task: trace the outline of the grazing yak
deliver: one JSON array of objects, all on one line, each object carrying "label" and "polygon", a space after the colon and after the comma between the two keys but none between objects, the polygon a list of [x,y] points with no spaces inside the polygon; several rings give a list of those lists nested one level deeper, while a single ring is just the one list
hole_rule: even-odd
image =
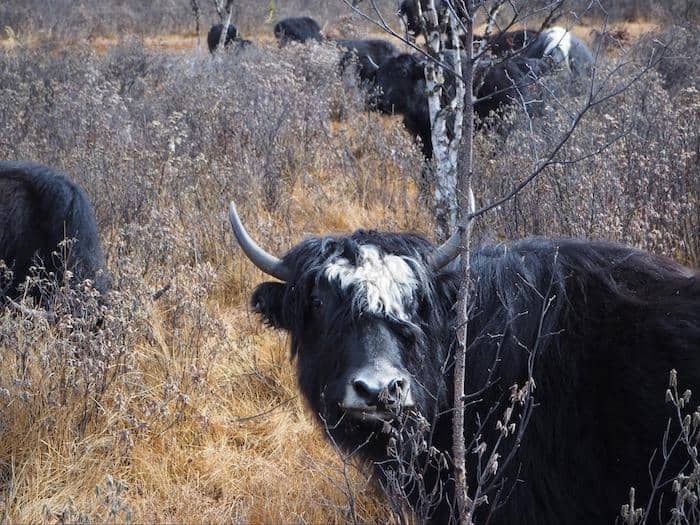
[{"label": "grazing yak", "polygon": [[[232,44],[236,46],[236,49],[242,49],[252,44],[252,41],[245,39],[239,38],[237,29],[233,24],[229,24],[224,44],[224,49],[229,48]],[[221,35],[223,30],[223,24],[212,25],[207,36],[207,42],[210,53],[214,53],[220,42]]]},{"label": "grazing yak", "polygon": [[[15,297],[21,292],[18,288],[29,274],[31,265],[42,263],[47,272],[53,272],[59,280],[63,277],[64,268],[69,268],[76,280],[93,279],[97,289],[104,292],[108,287],[107,277],[104,273],[105,262],[98,234],[93,208],[85,191],[60,171],[37,163],[18,161],[0,161],[0,258],[14,274],[10,282],[4,282],[0,277],[0,297]],[[63,250],[58,244],[67,239],[76,239],[75,243],[68,248],[66,258],[55,255]]]},{"label": "grazing yak", "polygon": [[279,47],[283,47],[292,41],[304,43],[310,40],[314,40],[319,42],[323,39],[319,25],[313,18],[306,16],[301,17],[291,17],[280,20],[274,27],[274,35],[278,42]]},{"label": "grazing yak", "polygon": [[[574,78],[585,78],[590,77],[594,60],[591,52],[585,43],[569,31],[561,27],[552,27],[539,32],[526,29],[499,33],[487,39],[487,49],[497,57],[506,58],[520,55],[532,59],[548,59],[555,65],[566,67],[571,73]],[[486,37],[475,35],[475,40],[482,40]]]},{"label": "grazing yak", "polygon": [[[491,448],[500,435],[498,481],[482,487],[487,500],[476,523],[511,524],[614,523],[633,486],[640,504],[650,495],[649,460],[661,445],[666,424],[673,411],[663,400],[671,368],[678,370],[679,388],[700,391],[700,275],[672,261],[624,245],[584,240],[533,238],[474,249],[471,262],[473,282],[467,338],[465,441],[472,444],[476,433]],[[260,284],[252,294],[251,307],[270,325],[288,332],[300,390],[320,423],[340,446],[372,462],[381,485],[401,484],[407,504],[422,518],[445,524],[454,518],[454,488],[449,460],[452,447],[453,351],[456,341],[456,297],[460,276],[450,265],[459,252],[459,232],[438,248],[417,234],[357,230],[353,234],[306,238],[279,259],[256,244],[246,232],[232,203],[229,212],[234,234],[247,257],[264,272],[280,280]],[[528,425],[520,419],[522,409],[511,387],[528,383],[534,388]],[[479,466],[469,449],[467,483],[473,492],[486,461]],[[517,431],[497,424],[512,401],[516,405],[511,417]],[[674,497],[666,483],[661,511],[664,521]],[[668,473],[679,473],[685,458],[671,454]]]},{"label": "grazing yak", "polygon": [[[591,52],[584,42],[563,27],[551,27],[539,33],[525,30],[516,32],[516,36],[510,41],[512,45],[509,50],[507,44],[508,40],[501,37],[495,37],[497,43],[492,49],[497,56],[505,56],[515,53],[519,53],[528,58],[535,59],[549,59],[553,64],[566,67],[571,73],[574,78],[585,78],[590,76],[594,60]],[[522,38],[517,38],[517,33],[523,34]]]},{"label": "grazing yak", "polygon": [[[566,66],[571,72],[574,78],[585,77],[590,77],[594,60],[590,50],[583,41],[564,28],[560,27],[551,27],[540,32],[526,29],[502,32],[488,36],[474,35],[474,41],[487,39],[487,48],[495,55],[501,58],[521,54],[527,58],[536,59],[550,58],[557,64]],[[408,34],[415,36],[420,33],[420,20],[413,0],[402,0],[397,14],[404,21]],[[449,6],[445,0],[440,0],[434,4],[440,13],[444,14]]]},{"label": "grazing yak", "polygon": [[341,71],[343,71],[352,63],[356,60],[357,66],[357,74],[362,81],[373,83],[377,69],[389,59],[399,55],[399,51],[394,45],[387,41],[380,39],[336,39],[335,42],[341,49],[345,50],[340,62]]},{"label": "grazing yak", "polygon": [[[474,111],[481,122],[492,112],[501,110],[506,106],[513,103],[521,104],[531,116],[537,114],[542,105],[543,95],[537,80],[562,68],[570,70],[573,79],[589,77],[593,63],[592,55],[584,43],[563,28],[555,27],[538,33],[525,30],[498,34],[489,43],[496,57],[484,56],[478,62],[474,72]],[[387,57],[384,63],[378,65],[370,61],[362,65],[368,70],[365,74],[373,87],[370,104],[382,112],[402,115],[405,126],[410,133],[421,138],[423,153],[428,158],[432,157],[431,131],[424,73],[425,62],[422,57],[406,54]],[[446,75],[446,84],[449,88],[454,82],[454,76],[448,71]],[[414,19],[401,9],[408,23]]]},{"label": "grazing yak", "polygon": [[[220,42],[223,29],[223,24],[216,24],[211,27],[207,36],[207,42],[210,53],[214,53]],[[228,47],[231,43],[235,42],[237,37],[237,29],[233,24],[229,24],[227,29],[224,47]]]},{"label": "grazing yak", "polygon": [[[424,72],[425,63],[423,58],[409,54],[400,54],[387,60],[375,70],[374,81],[375,89],[371,99],[374,106],[381,112],[402,115],[404,124],[408,131],[421,139],[423,153],[429,159],[432,155],[431,130]],[[536,82],[537,77],[544,73],[543,62],[521,56],[516,56],[501,62],[481,61],[474,73],[475,96],[474,101],[474,111],[481,119],[513,102],[524,103],[528,111],[534,110],[533,103],[540,98]],[[454,76],[448,74],[447,85],[454,82]]]},{"label": "grazing yak", "polygon": [[375,88],[371,96],[372,104],[380,111],[387,114],[395,114],[402,115],[404,124],[409,133],[421,139],[422,150],[427,159],[432,157],[431,129],[424,71],[424,62],[422,58],[411,54],[400,54],[385,61],[385,63],[378,67],[374,75],[374,82]]},{"label": "grazing yak", "polygon": [[482,122],[493,111],[498,112],[511,103],[523,104],[530,115],[535,114],[540,107],[542,97],[536,80],[547,73],[548,68],[546,63],[540,60],[521,56],[517,56],[503,61],[494,63],[487,60],[482,61],[474,72],[474,111]]}]

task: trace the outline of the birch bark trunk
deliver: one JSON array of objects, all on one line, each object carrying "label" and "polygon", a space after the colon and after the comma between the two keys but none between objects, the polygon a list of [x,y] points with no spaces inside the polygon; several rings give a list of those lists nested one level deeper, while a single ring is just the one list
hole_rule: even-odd
[{"label": "birch bark trunk", "polygon": [[[436,240],[441,242],[448,238],[457,226],[458,214],[457,190],[459,146],[462,138],[465,86],[461,80],[462,74],[459,33],[460,26],[451,10],[437,9],[435,0],[430,0],[424,4],[426,9],[421,13],[421,1],[416,2],[417,11],[425,24],[424,34],[428,53],[432,59],[427,61],[425,69],[426,87],[431,128],[431,135],[433,158],[435,165],[435,192]],[[446,72],[440,64],[444,64],[452,71]],[[448,34],[452,38],[448,45]]]},{"label": "birch bark trunk", "polygon": [[217,47],[218,50],[223,50],[225,46],[226,39],[228,35],[228,28],[231,22],[232,14],[233,0],[227,0],[224,8],[227,15],[226,19],[223,23],[223,28],[220,37],[219,43]]},{"label": "birch bark trunk", "polygon": [[[455,484],[455,495],[458,512],[458,519],[461,524],[472,524],[474,505],[468,495],[466,479],[466,459],[464,433],[464,397],[466,365],[466,350],[470,273],[470,238],[469,215],[475,207],[471,184],[473,160],[473,59],[473,15],[467,8],[460,12],[463,16],[460,21],[453,9],[437,10],[435,0],[424,2],[416,0],[415,8],[424,24],[423,31],[431,60],[426,63],[425,74],[431,129],[432,148],[435,165],[435,191],[436,237],[442,243],[458,226],[458,219],[464,228],[461,240],[461,262],[462,278],[459,291],[457,324],[458,342],[455,352],[454,385],[453,453]],[[464,41],[464,58],[461,52],[462,42],[459,36],[465,32]],[[438,64],[445,64],[451,71],[447,72]],[[465,139],[459,154],[464,131]],[[426,10],[421,12],[422,3]]]}]

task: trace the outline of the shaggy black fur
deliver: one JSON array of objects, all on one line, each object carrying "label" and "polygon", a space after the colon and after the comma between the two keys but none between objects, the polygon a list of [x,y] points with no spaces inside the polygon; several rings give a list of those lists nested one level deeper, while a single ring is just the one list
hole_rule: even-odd
[{"label": "shaggy black fur", "polygon": [[292,41],[304,43],[310,40],[321,41],[322,37],[319,24],[314,19],[307,16],[301,17],[290,17],[279,21],[274,27],[274,34],[281,48]]},{"label": "shaggy black fur", "polygon": [[[379,111],[391,114],[401,114],[407,130],[415,136],[420,137],[424,155],[428,158],[432,157],[431,129],[424,71],[424,59],[410,54],[402,54],[389,58],[380,66],[375,75],[376,89],[372,101]],[[511,103],[525,103],[529,109],[535,109],[533,103],[538,97],[536,78],[544,72],[542,61],[521,56],[517,56],[494,64],[483,60],[480,65],[474,72],[475,97],[474,112],[482,119],[494,111],[498,111]],[[454,76],[448,73],[445,83],[448,89],[454,90]]]},{"label": "shaggy black fur", "polygon": [[353,58],[357,61],[358,69],[358,76],[362,81],[369,82],[373,81],[378,66],[380,66],[390,58],[399,55],[398,49],[392,43],[379,39],[339,39],[335,41],[339,47],[346,50],[341,58],[340,65],[342,71],[352,62]]},{"label": "shaggy black fur", "polygon": [[536,101],[541,99],[536,79],[546,73],[547,69],[545,62],[523,56],[517,56],[492,65],[485,60],[474,72],[474,84],[477,88],[475,93],[474,111],[481,121],[493,112],[498,112],[510,104],[524,104],[530,114],[537,113],[539,106]]},{"label": "shaggy black fur", "polygon": [[[508,57],[522,51],[536,40],[539,35],[538,31],[524,29],[515,31],[499,32],[490,36],[487,43],[488,49],[495,55],[499,57]],[[474,34],[474,41],[484,40],[485,36]],[[534,57],[528,53],[527,57]]]},{"label": "shaggy black fur", "polygon": [[[221,34],[223,30],[223,24],[216,24],[211,27],[207,36],[207,42],[210,53],[214,53],[219,44],[221,38]],[[232,24],[229,24],[224,44],[225,49],[236,40],[238,32],[236,27]]]},{"label": "shaggy black fur", "polygon": [[[700,392],[700,278],[698,274],[670,260],[621,245],[602,242],[533,238],[509,244],[482,247],[473,254],[474,302],[468,333],[467,393],[483,390],[466,414],[465,439],[470,440],[482,420],[482,434],[488,443],[494,443],[495,419],[487,416],[488,408],[499,404],[499,415],[508,403],[510,385],[526,383],[529,353],[534,352],[535,408],[524,438],[506,470],[500,500],[496,488],[488,492],[492,524],[614,523],[631,485],[637,489],[637,501],[644,502],[650,491],[648,462],[659,447],[670,410],[663,400],[670,368],[678,369],[682,388]],[[431,424],[429,442],[443,452],[451,452],[451,350],[455,340],[454,312],[458,275],[449,271],[431,273],[424,262],[433,245],[417,235],[359,231],[347,236],[306,239],[283,256],[294,275],[288,283],[261,283],[252,296],[253,307],[267,322],[290,333],[300,388],[321,423],[329,426],[335,439],[350,451],[361,445],[361,453],[374,464],[381,482],[391,478],[386,473],[397,465],[387,457],[388,438],[377,424],[346,417],[337,404],[342,397],[344,370],[360,356],[352,339],[368,325],[380,325],[391,332],[404,366],[421,387],[415,390],[416,408]],[[403,323],[357,311],[346,292],[324,278],[321,270],[340,256],[352,261],[359,245],[372,244],[389,253],[408,256],[420,283],[410,311],[410,322]],[[449,471],[426,464],[421,479],[410,479],[408,497],[413,510],[437,523],[448,523],[453,495]],[[418,486],[441,487],[437,503],[425,510],[420,501]],[[475,488],[474,457],[469,458],[469,487]],[[665,487],[664,518],[668,518],[669,487]],[[511,436],[500,451],[505,456],[514,444]],[[677,473],[682,467],[674,456],[670,471]]]},{"label": "shaggy black fur", "polygon": [[7,295],[13,298],[18,292],[17,287],[24,281],[36,256],[45,266],[47,272],[54,272],[59,279],[63,276],[64,262],[52,254],[62,252],[59,243],[65,239],[77,239],[71,247],[65,264],[78,280],[89,278],[95,280],[96,287],[104,292],[108,287],[107,277],[100,270],[106,266],[97,230],[93,208],[86,193],[62,172],[36,163],[17,161],[0,161],[0,257],[13,272],[13,280],[0,288],[0,297]]},{"label": "shaggy black fur", "polygon": [[401,54],[385,61],[375,74],[375,80],[376,90],[373,97],[374,103],[379,111],[389,114],[399,114],[403,116],[403,121],[406,128],[412,135],[420,137],[424,155],[428,158],[432,158],[431,130],[424,72],[424,63],[422,59],[414,55],[408,54]]}]

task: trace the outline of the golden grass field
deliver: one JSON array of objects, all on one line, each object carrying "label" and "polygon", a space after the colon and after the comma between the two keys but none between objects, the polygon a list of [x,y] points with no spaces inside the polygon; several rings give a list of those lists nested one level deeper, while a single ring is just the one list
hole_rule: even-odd
[{"label": "golden grass field", "polygon": [[[202,260],[169,275],[165,264],[144,274],[145,296],[163,284],[160,276],[172,275],[172,288],[157,302],[140,299],[131,324],[123,326],[134,359],[127,371],[114,380],[84,428],[76,430],[84,419],[85,403],[56,401],[53,390],[62,379],[47,372],[38,356],[67,338],[65,328],[25,319],[0,319],[17,336],[11,340],[0,337],[0,385],[12,385],[17,375],[16,348],[25,348],[30,356],[25,372],[31,384],[29,397],[0,397],[3,424],[0,445],[0,523],[132,522],[137,523],[343,523],[350,520],[348,494],[354,495],[356,516],[364,523],[382,523],[392,519],[378,489],[371,483],[369,472],[354,464],[345,465],[310,414],[298,393],[285,335],[262,325],[246,306],[251,290],[266,278],[235,250],[230,231],[215,241],[218,231],[199,248]],[[359,175],[353,180],[323,164],[295,175],[293,186],[286,189],[283,206],[271,211],[253,202],[238,202],[245,220],[268,249],[282,251],[307,234],[348,231],[360,227],[393,230],[416,230],[431,236],[432,222],[409,173],[362,150],[363,125],[331,121],[326,133],[339,150],[350,141]],[[192,34],[170,34],[144,39],[145,47],[169,53],[205,54]],[[41,34],[29,38],[0,40],[7,53],[37,45]],[[87,43],[98,53],[107,53],[118,39],[99,36]],[[651,22],[620,23],[635,37],[654,28]],[[401,125],[399,118],[372,117],[390,135]],[[225,207],[209,209],[210,217],[201,220],[216,222],[225,231]],[[121,242],[117,228],[103,230],[104,242],[113,248]],[[188,243],[187,224],[174,222],[172,237]],[[590,27],[575,28],[578,35],[590,39]],[[177,207],[164,195],[164,214]],[[222,195],[205,197],[218,206]],[[107,250],[114,265],[117,248]],[[380,181],[372,176],[377,170],[384,170]],[[130,264],[140,266],[137,256]]]},{"label": "golden grass field", "polygon": [[[206,310],[207,326],[203,330],[188,318],[177,329],[191,332],[192,340],[172,333],[169,311],[180,307],[181,294],[192,296],[200,275],[178,275],[162,300],[140,312],[142,324],[132,349],[136,358],[133,369],[116,383],[129,383],[129,373],[138,376],[138,388],[112,386],[99,414],[77,438],[74,429],[81,416],[81,403],[47,407],[51,383],[35,360],[30,366],[33,392],[41,393],[26,403],[3,405],[3,417],[10,422],[0,443],[0,454],[8,481],[0,507],[2,523],[71,522],[78,520],[147,523],[201,523],[224,522],[261,523],[341,523],[348,520],[346,492],[357,498],[355,511],[362,522],[384,521],[388,513],[366,473],[351,465],[344,476],[342,463],[298,395],[286,335],[264,327],[246,306],[251,289],[266,278],[234,250],[231,237],[208,254],[209,263],[218,269],[211,274],[210,290],[189,307]],[[288,203],[290,232],[282,232],[283,238],[300,239],[303,234],[353,230],[358,227],[429,230],[428,212],[407,208],[416,202],[416,190],[403,174],[388,173],[381,189],[368,179],[364,190],[354,181],[339,182],[344,174],[326,171],[305,173],[290,193]],[[60,337],[49,325],[32,330],[34,340],[25,342],[31,353],[53,346]],[[107,476],[124,484],[123,492],[108,501],[96,495],[96,486],[111,494]],[[137,412],[144,427],[137,431],[125,418],[125,410]],[[259,220],[281,233],[280,214],[268,215]],[[3,366],[0,377],[11,383],[14,370]],[[254,222],[251,202],[241,202],[245,214]],[[12,350],[0,341],[0,348],[8,358]],[[384,125],[396,127],[397,120],[388,118]],[[367,159],[367,174],[373,170],[373,159]],[[118,512],[110,515],[110,507],[116,500]],[[186,392],[187,401],[178,400],[178,392]],[[334,122],[330,134],[344,127]],[[217,333],[206,333],[210,326],[217,327]],[[176,382],[177,392],[168,390]],[[224,209],[211,212],[222,216]]]}]

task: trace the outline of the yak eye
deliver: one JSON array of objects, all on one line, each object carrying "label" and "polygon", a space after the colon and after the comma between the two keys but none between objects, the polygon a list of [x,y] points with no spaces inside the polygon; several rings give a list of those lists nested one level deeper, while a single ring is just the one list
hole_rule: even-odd
[{"label": "yak eye", "polygon": [[311,300],[311,305],[313,309],[318,310],[323,306],[322,300],[320,298],[316,297],[312,297]]}]

